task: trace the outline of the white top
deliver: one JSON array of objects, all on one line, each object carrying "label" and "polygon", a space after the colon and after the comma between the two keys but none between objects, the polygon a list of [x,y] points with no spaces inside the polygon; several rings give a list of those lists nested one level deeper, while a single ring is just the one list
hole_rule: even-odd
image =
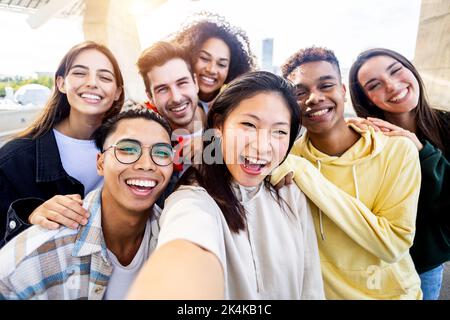
[{"label": "white top", "polygon": [[53,129],[63,168],[69,175],[77,180],[84,185],[84,196],[88,194],[89,192],[102,186],[103,182],[103,178],[97,174],[96,163],[96,157],[99,152],[95,145],[94,140],[78,140],[65,135],[54,129]]},{"label": "white top", "polygon": [[144,236],[137,252],[131,263],[127,266],[123,266],[118,260],[114,253],[107,249],[108,255],[113,266],[113,270],[109,280],[105,294],[103,299],[108,300],[124,300],[131,285],[149,256],[151,252],[149,246],[151,232],[150,219],[146,225]]},{"label": "white top", "polygon": [[230,230],[220,209],[204,188],[193,186],[182,186],[167,199],[160,221],[160,231],[158,247],[173,240],[184,239],[203,247],[217,256],[225,273],[225,299],[324,299],[324,294],[316,235],[308,203],[304,195],[296,185],[292,184],[281,189],[278,194],[290,205],[283,204],[286,210],[282,210],[275,196],[262,184],[254,189],[235,185],[235,193],[247,212],[247,229],[236,234]]}]

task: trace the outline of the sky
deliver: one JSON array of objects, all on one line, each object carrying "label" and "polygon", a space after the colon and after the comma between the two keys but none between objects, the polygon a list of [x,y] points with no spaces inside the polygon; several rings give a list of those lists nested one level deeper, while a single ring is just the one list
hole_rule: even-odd
[{"label": "sky", "polygon": [[[257,57],[261,56],[262,38],[274,38],[274,50],[273,65],[280,65],[292,54],[302,47],[314,45],[327,47],[335,51],[343,69],[349,68],[358,53],[368,48],[378,46],[387,47],[398,51],[411,60],[414,56],[420,11],[420,0],[240,0],[169,0],[153,11],[143,10],[139,3],[143,0],[136,0],[137,4],[134,8],[142,48],[177,30],[182,22],[192,13],[204,10],[219,13],[231,23],[240,27],[246,31],[250,38],[252,49]],[[66,51],[75,44],[83,40],[81,16],[64,19],[54,18],[36,30],[30,28],[26,21],[27,15],[0,10],[0,74],[25,75],[35,72],[54,72],[60,60]]]}]

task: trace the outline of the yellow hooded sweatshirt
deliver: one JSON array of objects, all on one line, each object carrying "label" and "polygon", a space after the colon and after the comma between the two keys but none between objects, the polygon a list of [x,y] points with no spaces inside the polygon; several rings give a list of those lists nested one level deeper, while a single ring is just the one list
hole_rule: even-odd
[{"label": "yellow hooded sweatshirt", "polygon": [[317,207],[312,206],[312,212],[317,232],[326,299],[422,299],[420,281],[409,252],[414,237],[417,205],[421,179],[419,158],[417,149],[411,141],[404,137],[388,137],[371,129],[367,131],[362,131],[353,126],[354,130],[361,134],[361,138],[340,157],[326,155],[313,146],[306,133],[296,142],[290,154],[282,165],[272,173],[272,183],[276,184],[289,172],[293,172],[295,183]]}]

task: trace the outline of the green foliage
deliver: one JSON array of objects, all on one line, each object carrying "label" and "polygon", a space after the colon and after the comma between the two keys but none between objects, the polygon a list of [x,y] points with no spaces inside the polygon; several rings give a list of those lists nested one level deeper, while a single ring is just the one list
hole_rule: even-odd
[{"label": "green foliage", "polygon": [[40,76],[37,78],[26,78],[18,76],[14,77],[9,77],[0,79],[0,97],[5,97],[6,94],[5,87],[12,87],[14,90],[14,92],[24,85],[29,84],[40,84],[52,89],[54,82],[52,76],[44,75],[46,76]]}]

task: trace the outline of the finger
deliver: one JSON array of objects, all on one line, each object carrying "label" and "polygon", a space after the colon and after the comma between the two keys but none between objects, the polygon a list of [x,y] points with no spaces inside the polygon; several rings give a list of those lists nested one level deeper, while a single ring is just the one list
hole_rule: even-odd
[{"label": "finger", "polygon": [[290,172],[286,175],[285,180],[285,184],[288,185],[292,184],[293,182],[293,174],[294,173]]},{"label": "finger", "polygon": [[278,190],[279,190],[285,185],[286,181],[286,177],[285,177],[281,179],[279,183],[275,185],[275,189]]},{"label": "finger", "polygon": [[377,119],[378,120],[373,120],[372,122],[377,125],[383,127],[387,128],[391,130],[398,131],[400,131],[402,128],[395,125],[389,122],[383,120]]},{"label": "finger", "polygon": [[55,212],[74,222],[78,224],[85,225],[87,224],[88,220],[88,218],[87,213],[83,214],[79,214],[81,213],[75,210],[79,210],[79,205],[77,204],[69,207],[62,205],[58,204],[53,207],[51,211]]},{"label": "finger", "polygon": [[[79,225],[78,221],[66,216],[61,213],[62,210],[57,211],[49,210],[50,211],[43,212],[43,217],[47,218],[46,219],[72,229],[76,229]],[[65,215],[68,212],[64,212]]]},{"label": "finger", "polygon": [[360,126],[360,128],[366,131],[369,130],[369,126],[375,128],[373,129],[377,130],[377,128],[371,124],[369,124],[369,125],[365,123],[361,123]]},{"label": "finger", "polygon": [[35,221],[31,222],[36,225],[38,225],[46,229],[51,230],[55,230],[59,228],[60,226],[59,224],[51,221],[42,216],[36,216],[32,219]]},{"label": "finger", "polygon": [[59,198],[57,203],[59,206],[56,206],[51,209],[54,210],[56,209],[61,210],[60,206],[62,206],[70,210],[68,213],[67,217],[72,218],[73,218],[78,221],[79,220],[75,218],[72,213],[74,213],[80,216],[80,219],[89,217],[89,214],[87,210],[82,206],[82,201],[81,203],[67,196],[62,196],[64,197]]},{"label": "finger", "polygon": [[70,194],[65,196],[68,197],[75,201],[76,201],[82,205],[83,204],[83,200],[79,194]]},{"label": "finger", "polygon": [[403,131],[391,131],[389,132],[388,132],[383,133],[387,136],[408,136],[407,132]]}]

